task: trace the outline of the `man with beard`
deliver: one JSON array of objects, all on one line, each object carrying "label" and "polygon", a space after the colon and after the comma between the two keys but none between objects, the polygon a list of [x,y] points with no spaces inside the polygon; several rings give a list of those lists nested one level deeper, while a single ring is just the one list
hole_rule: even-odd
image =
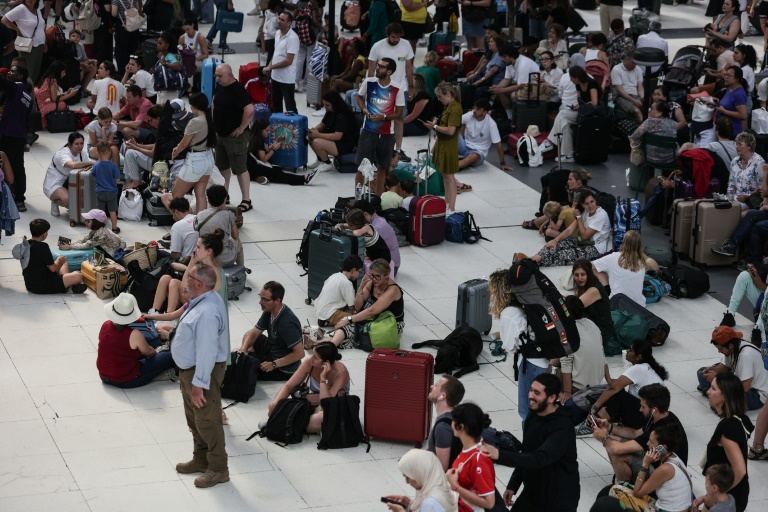
[{"label": "man with beard", "polygon": [[260,292],[259,304],[263,313],[256,325],[245,334],[239,351],[243,353],[251,352],[261,361],[258,374],[258,380],[281,381],[287,381],[299,367],[304,354],[301,323],[289,307],[283,304],[285,289],[280,283],[273,281],[266,282]]},{"label": "man with beard", "polygon": [[[575,512],[578,507],[580,488],[575,434],[569,411],[559,406],[557,400],[562,388],[560,381],[555,375],[545,373],[536,376],[532,383],[528,394],[530,411],[523,425],[522,451],[516,453],[484,444],[481,448],[500,464],[515,468],[503,496],[506,507],[514,506],[514,512]],[[522,484],[524,490],[515,501],[515,496]]]},{"label": "man with beard", "polygon": [[607,420],[596,418],[597,424],[594,428],[593,436],[604,445],[614,470],[617,481],[630,481],[634,482],[641,467],[643,458],[651,432],[660,426],[673,423],[679,424],[684,436],[675,452],[685,465],[688,461],[688,441],[679,419],[674,414],[668,410],[671,398],[669,391],[663,384],[651,384],[640,388],[639,395],[641,405],[640,410],[647,421],[643,428],[637,430],[611,423]]}]

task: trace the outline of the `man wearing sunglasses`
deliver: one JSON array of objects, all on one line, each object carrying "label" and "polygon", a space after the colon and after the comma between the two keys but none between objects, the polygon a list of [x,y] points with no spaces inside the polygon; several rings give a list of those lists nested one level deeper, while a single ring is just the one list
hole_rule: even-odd
[{"label": "man wearing sunglasses", "polygon": [[258,375],[258,380],[287,381],[299,367],[304,354],[301,323],[289,307],[283,304],[285,289],[280,283],[273,281],[268,281],[260,291],[259,303],[263,313],[256,325],[245,334],[239,352],[246,353],[250,352],[258,358],[261,362]]},{"label": "man wearing sunglasses", "polygon": [[743,340],[743,333],[735,331],[730,327],[721,325],[713,330],[711,343],[716,347],[718,352],[723,356],[722,361],[711,366],[701,368],[696,372],[699,383],[697,390],[706,396],[706,392],[711,386],[711,382],[718,373],[733,372],[743,384],[748,410],[755,410],[763,407],[768,391],[768,372],[765,368],[760,349],[748,341]]}]

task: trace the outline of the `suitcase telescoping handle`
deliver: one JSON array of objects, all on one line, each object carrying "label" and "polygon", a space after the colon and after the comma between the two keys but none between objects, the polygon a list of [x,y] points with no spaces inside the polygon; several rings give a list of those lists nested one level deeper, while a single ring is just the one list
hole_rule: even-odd
[{"label": "suitcase telescoping handle", "polygon": [[[423,149],[418,151],[417,152],[417,161],[422,162],[424,166],[426,166],[424,174],[425,178],[423,179],[424,187],[424,192],[422,195],[428,195],[428,189],[427,191],[428,184],[430,160],[429,149]],[[420,173],[418,169],[416,179]],[[420,188],[417,184],[417,192]],[[419,156],[423,154],[423,158]]]},{"label": "suitcase telescoping handle", "polygon": [[330,223],[325,222],[321,222],[319,228],[319,240],[324,241],[332,241],[332,234],[333,228]]}]

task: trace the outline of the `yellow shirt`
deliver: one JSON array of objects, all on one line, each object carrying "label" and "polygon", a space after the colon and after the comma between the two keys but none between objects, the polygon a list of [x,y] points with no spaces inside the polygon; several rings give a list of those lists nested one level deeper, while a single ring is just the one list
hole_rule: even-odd
[{"label": "yellow shirt", "polygon": [[402,1],[400,2],[401,16],[401,21],[406,22],[421,24],[425,22],[427,14],[426,2],[418,2],[414,1],[413,4],[414,6],[421,5],[421,8],[413,11],[408,11],[403,5]]}]

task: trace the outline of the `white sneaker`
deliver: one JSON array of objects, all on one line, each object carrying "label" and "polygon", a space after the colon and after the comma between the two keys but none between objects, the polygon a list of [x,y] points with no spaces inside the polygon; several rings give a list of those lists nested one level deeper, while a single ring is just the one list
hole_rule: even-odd
[{"label": "white sneaker", "polygon": [[158,313],[156,309],[154,308],[150,308],[147,313],[150,314],[156,314]]},{"label": "white sneaker", "polygon": [[326,172],[334,169],[332,163],[328,162],[322,162],[316,169],[317,172]]},{"label": "white sneaker", "polygon": [[260,431],[264,431],[267,425],[268,421],[268,419],[264,419],[266,420],[263,420],[258,423],[258,427]]},{"label": "white sneaker", "polygon": [[51,202],[51,206],[50,213],[51,215],[56,217],[60,216],[60,212],[59,207],[55,202]]},{"label": "white sneaker", "polygon": [[248,12],[247,15],[250,16],[254,16],[262,14],[259,7],[255,7],[255,8]]},{"label": "white sneaker", "polygon": [[547,139],[540,145],[540,149],[541,149],[543,153],[551,151],[555,149],[555,145],[550,141]]},{"label": "white sneaker", "polygon": [[305,185],[311,185],[314,179],[316,178],[320,171],[318,170],[313,170],[308,173],[305,177]]},{"label": "white sneaker", "polygon": [[175,368],[171,368],[166,370],[165,370],[157,375],[153,380],[156,381],[176,381],[176,375]]},{"label": "white sneaker", "polygon": [[317,160],[311,164],[310,163],[307,167],[308,170],[313,170],[315,169],[323,163],[321,160]]},{"label": "white sneaker", "polygon": [[561,156],[561,160],[566,161],[573,161],[574,159],[575,158],[571,155]]},{"label": "white sneaker", "polygon": [[326,112],[326,108],[322,108],[313,113],[312,114],[313,117],[321,117],[325,116]]},{"label": "white sneaker", "polygon": [[446,218],[449,217],[455,213],[454,211],[449,208],[446,208]]}]

